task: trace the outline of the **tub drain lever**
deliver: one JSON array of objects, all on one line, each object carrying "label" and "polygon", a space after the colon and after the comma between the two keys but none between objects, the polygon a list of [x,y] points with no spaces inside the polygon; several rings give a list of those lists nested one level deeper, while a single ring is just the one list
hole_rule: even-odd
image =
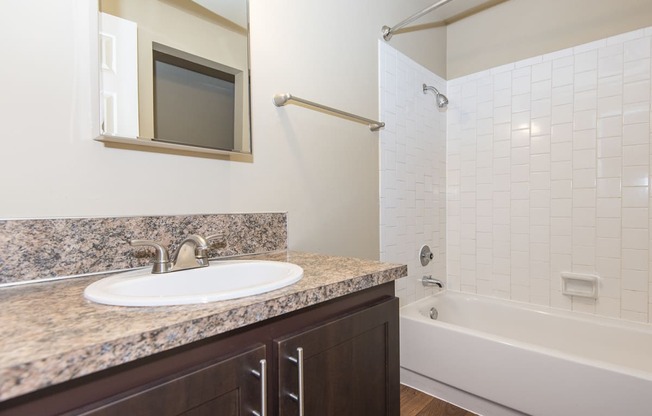
[{"label": "tub drain lever", "polygon": [[424,287],[425,286],[438,286],[439,288],[443,288],[443,283],[441,280],[433,278],[431,275],[424,275],[421,280]]}]

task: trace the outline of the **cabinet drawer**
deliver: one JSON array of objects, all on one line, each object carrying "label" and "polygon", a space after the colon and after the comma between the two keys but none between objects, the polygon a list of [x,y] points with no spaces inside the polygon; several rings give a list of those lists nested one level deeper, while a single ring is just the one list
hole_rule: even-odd
[{"label": "cabinet drawer", "polygon": [[154,415],[158,416],[195,415],[251,415],[254,410],[259,411],[261,401],[260,388],[261,381],[251,370],[258,371],[260,367],[260,360],[265,359],[265,346],[260,346],[247,352],[191,370],[186,373],[153,383],[141,389],[108,399],[103,404],[88,406],[94,408],[71,413],[91,416]]}]

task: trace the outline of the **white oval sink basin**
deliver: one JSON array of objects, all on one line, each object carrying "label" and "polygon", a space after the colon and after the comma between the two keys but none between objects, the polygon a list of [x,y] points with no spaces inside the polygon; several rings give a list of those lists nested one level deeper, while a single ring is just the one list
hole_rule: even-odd
[{"label": "white oval sink basin", "polygon": [[242,261],[214,261],[210,266],[161,274],[152,274],[150,269],[137,270],[118,274],[99,280],[86,287],[84,294],[86,299],[103,304],[123,306],[152,306],[194,304],[225,300],[260,294],[287,286],[303,278],[303,269],[295,264],[271,261]]}]

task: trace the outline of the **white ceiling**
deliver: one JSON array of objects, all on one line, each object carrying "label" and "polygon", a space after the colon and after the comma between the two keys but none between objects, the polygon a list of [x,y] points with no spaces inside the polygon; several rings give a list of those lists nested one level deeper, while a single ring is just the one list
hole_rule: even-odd
[{"label": "white ceiling", "polygon": [[[414,22],[413,24],[417,24],[427,22],[444,21],[457,16],[462,15],[466,12],[478,8],[482,8],[491,7],[502,0],[454,0],[438,8]],[[196,3],[218,15],[223,17],[246,29],[247,27],[247,13],[245,0],[192,0]],[[421,9],[413,10],[411,14],[406,14],[405,18],[409,17],[423,9],[438,2],[438,0],[434,0],[430,2],[425,0]]]},{"label": "white ceiling", "polygon": [[[463,16],[468,12],[477,9],[482,9],[494,6],[494,5],[507,0],[454,0],[438,8],[412,23],[412,25],[427,22],[434,22],[445,21],[458,16]],[[406,10],[406,14],[405,19],[432,5],[436,4],[439,0],[426,1],[422,2],[423,5],[421,9],[412,10],[410,15],[410,10]]]},{"label": "white ceiling", "polygon": [[246,0],[192,0],[196,3],[218,15],[246,29],[247,27],[247,19]]}]

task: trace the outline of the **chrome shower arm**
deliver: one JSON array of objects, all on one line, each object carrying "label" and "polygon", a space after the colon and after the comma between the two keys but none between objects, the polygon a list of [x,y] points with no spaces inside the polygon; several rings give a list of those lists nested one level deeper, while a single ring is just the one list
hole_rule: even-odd
[{"label": "chrome shower arm", "polygon": [[433,86],[429,86],[425,84],[423,84],[423,90],[424,94],[429,90],[433,92],[437,95],[438,95],[442,94]]},{"label": "chrome shower arm", "polygon": [[449,102],[448,98],[443,94],[437,90],[434,86],[429,86],[424,83],[422,89],[423,87],[423,93],[426,95],[427,91],[431,91],[435,94],[437,106],[440,108],[446,108]]}]

